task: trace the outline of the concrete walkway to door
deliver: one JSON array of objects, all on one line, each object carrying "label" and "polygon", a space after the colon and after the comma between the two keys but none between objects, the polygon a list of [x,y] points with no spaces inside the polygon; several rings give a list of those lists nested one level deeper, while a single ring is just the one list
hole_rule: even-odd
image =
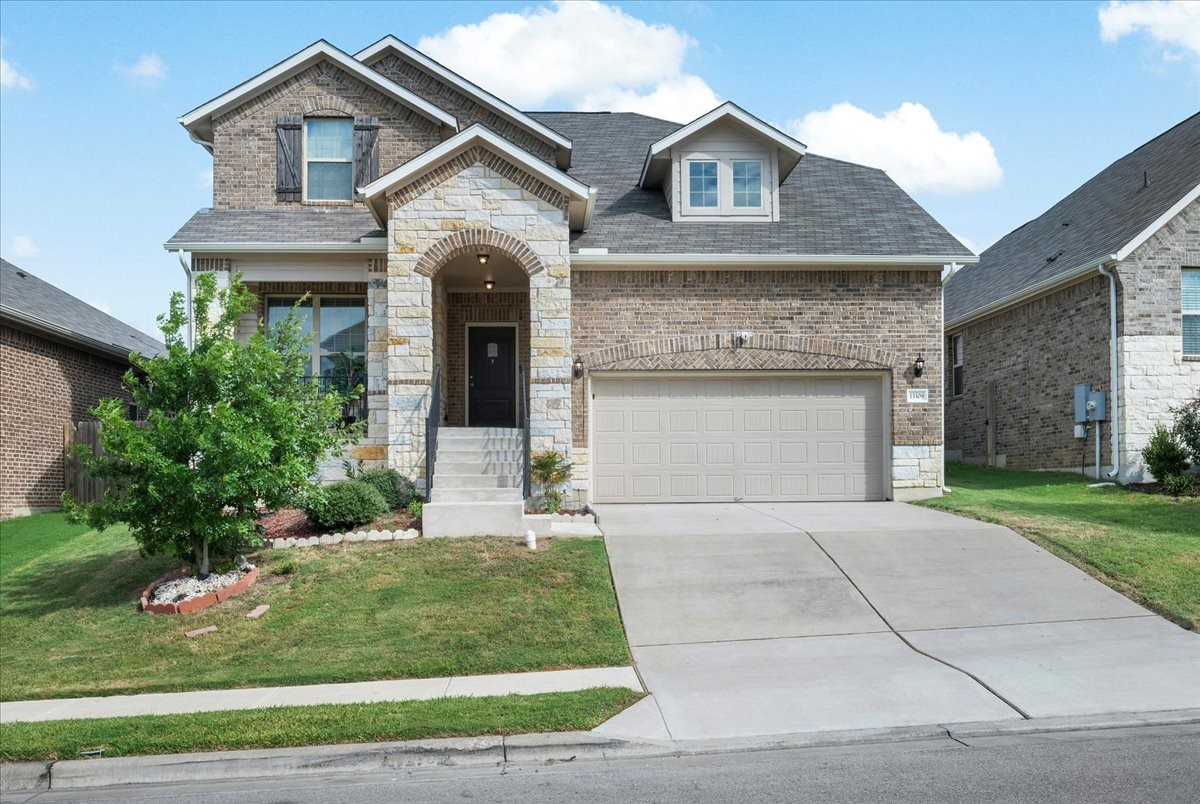
[{"label": "concrete walkway to door", "polygon": [[1200,637],[1165,621],[1005,528],[900,503],[782,503],[774,504],[612,505],[598,507],[620,605],[637,669],[652,696],[597,729],[608,734],[642,738],[688,740],[1058,716],[1200,708]]}]

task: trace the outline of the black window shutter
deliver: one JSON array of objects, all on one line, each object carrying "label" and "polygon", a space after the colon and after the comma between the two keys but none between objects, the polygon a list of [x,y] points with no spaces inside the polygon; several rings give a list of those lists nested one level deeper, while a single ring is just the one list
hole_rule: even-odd
[{"label": "black window shutter", "polygon": [[353,156],[354,196],[355,200],[363,200],[358,190],[378,178],[378,138],[379,122],[377,118],[366,116],[356,116],[354,121]]},{"label": "black window shutter", "polygon": [[302,187],[301,176],[302,166],[301,127],[304,119],[299,115],[285,115],[278,118],[276,128],[277,152],[277,200],[285,202],[298,202],[302,200]]}]

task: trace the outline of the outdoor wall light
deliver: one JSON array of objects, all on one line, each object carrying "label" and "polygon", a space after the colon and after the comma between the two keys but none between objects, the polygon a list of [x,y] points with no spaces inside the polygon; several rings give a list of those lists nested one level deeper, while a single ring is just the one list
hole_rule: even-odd
[{"label": "outdoor wall light", "polygon": [[480,265],[486,265],[491,255],[484,253],[477,254],[477,259]]},{"label": "outdoor wall light", "polygon": [[923,375],[925,364],[924,356],[919,353],[914,364],[914,376],[919,378]]},{"label": "outdoor wall light", "polygon": [[584,374],[584,364],[581,357],[577,355],[574,359],[572,367],[573,367],[573,375],[575,379],[581,379]]},{"label": "outdoor wall light", "polygon": [[491,279],[484,280],[484,285],[485,289],[489,291],[494,289],[495,285],[495,280]]}]

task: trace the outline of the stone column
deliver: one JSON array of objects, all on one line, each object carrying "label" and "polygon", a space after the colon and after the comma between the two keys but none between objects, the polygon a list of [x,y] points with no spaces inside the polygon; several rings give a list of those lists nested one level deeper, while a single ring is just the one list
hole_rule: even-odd
[{"label": "stone column", "polygon": [[433,369],[432,284],[430,279],[414,272],[417,261],[417,232],[399,225],[389,220],[389,253],[387,269],[387,333],[386,372],[388,412],[387,440],[388,464],[408,477],[419,479],[425,477],[425,427]]}]

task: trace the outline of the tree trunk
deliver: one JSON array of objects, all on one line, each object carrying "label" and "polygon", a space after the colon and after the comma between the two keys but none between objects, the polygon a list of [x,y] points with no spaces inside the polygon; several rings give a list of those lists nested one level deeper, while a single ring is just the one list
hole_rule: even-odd
[{"label": "tree trunk", "polygon": [[208,547],[209,549],[208,540],[201,536],[195,535],[193,538],[193,548],[197,570],[197,575],[202,578],[207,577],[211,570]]}]

